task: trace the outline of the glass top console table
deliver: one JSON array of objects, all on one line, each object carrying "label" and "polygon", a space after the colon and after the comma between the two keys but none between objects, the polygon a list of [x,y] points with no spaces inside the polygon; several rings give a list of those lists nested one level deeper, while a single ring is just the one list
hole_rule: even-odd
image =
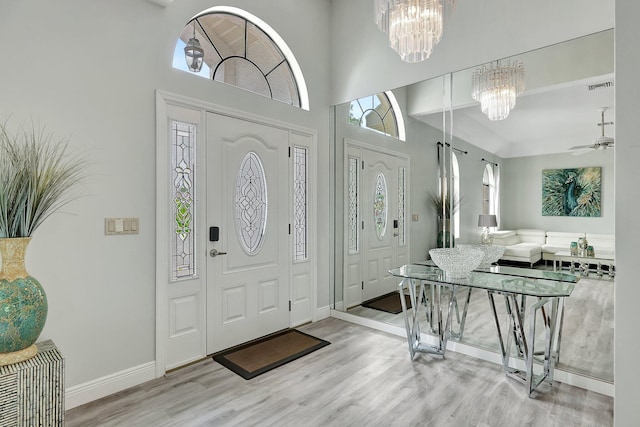
[{"label": "glass top console table", "polygon": [[[563,272],[554,268],[554,271],[525,268],[499,265],[493,265],[488,268],[479,268],[474,271],[478,272],[491,273],[512,276],[529,278],[530,279],[545,279],[554,281],[558,281],[576,283],[579,279],[578,275]],[[435,263],[431,260],[415,262],[416,265],[424,265],[426,266],[437,267]]]},{"label": "glass top console table", "polygon": [[[456,294],[460,288],[477,289],[487,291],[499,341],[504,371],[510,376],[526,384],[529,397],[544,380],[552,384],[554,368],[559,356],[564,303],[564,298],[570,296],[579,277],[564,274],[565,281],[541,278],[531,269],[531,277],[527,277],[528,271],[517,271],[507,275],[508,270],[496,271],[473,271],[465,278],[450,278],[446,272],[433,265],[406,265],[388,271],[391,275],[400,278],[399,289],[404,317],[410,356],[414,357],[417,352],[429,353],[444,356],[448,339],[452,333],[452,316],[457,305]],[[435,327],[438,342],[435,346],[421,341],[419,318],[422,309],[426,311],[427,320]],[[495,302],[495,296],[503,296],[508,320],[507,330],[502,330]],[[544,348],[536,347],[536,320],[539,315],[544,327]],[[512,341],[515,346],[516,355],[524,361],[525,371],[512,367],[511,349]],[[538,300],[530,307],[529,327],[525,328],[526,297],[533,297]],[[538,375],[534,371],[534,361],[540,362],[543,368]],[[409,294],[412,309],[408,308],[404,297],[405,291]],[[427,298],[425,285],[430,285],[432,298]],[[463,318],[467,315],[465,305]]]}]

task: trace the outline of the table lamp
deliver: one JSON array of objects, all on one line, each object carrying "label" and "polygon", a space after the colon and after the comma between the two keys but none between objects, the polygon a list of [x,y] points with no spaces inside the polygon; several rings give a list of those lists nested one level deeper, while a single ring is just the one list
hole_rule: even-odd
[{"label": "table lamp", "polygon": [[493,238],[489,232],[489,227],[497,227],[497,220],[496,215],[490,214],[480,214],[478,221],[478,227],[485,227],[481,236],[481,244],[492,244]]}]

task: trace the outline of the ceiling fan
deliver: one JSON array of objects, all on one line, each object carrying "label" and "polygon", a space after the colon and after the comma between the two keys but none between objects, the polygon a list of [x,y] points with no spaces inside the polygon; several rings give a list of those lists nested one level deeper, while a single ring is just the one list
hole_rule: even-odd
[{"label": "ceiling fan", "polygon": [[582,154],[588,151],[588,149],[603,150],[607,149],[609,147],[614,147],[614,138],[610,137],[606,137],[604,134],[604,127],[607,125],[613,125],[613,122],[604,122],[604,114],[608,107],[604,107],[599,109],[601,116],[601,122],[597,125],[602,127],[602,135],[594,140],[593,144],[587,145],[575,146],[568,149],[571,150],[582,150],[574,153],[575,155]]}]

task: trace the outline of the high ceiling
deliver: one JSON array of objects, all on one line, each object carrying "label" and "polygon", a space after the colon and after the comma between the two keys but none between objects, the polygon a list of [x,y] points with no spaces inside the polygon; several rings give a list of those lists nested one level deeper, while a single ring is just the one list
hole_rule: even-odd
[{"label": "high ceiling", "polygon": [[[589,85],[613,80],[613,76],[602,76],[590,81],[583,81],[521,95],[517,100],[516,106],[507,119],[500,121],[491,121],[481,112],[479,104],[462,107],[454,110],[453,121],[454,135],[478,147],[504,158],[570,152],[569,147],[592,144],[595,138],[601,136],[601,117],[600,108],[609,107],[605,112],[605,122],[613,122],[615,112],[613,108],[614,85],[593,90],[588,89]],[[413,117],[439,129],[443,128],[441,113],[423,115],[414,115]],[[615,125],[605,125],[605,135],[614,137]],[[572,154],[583,153],[588,150],[572,150]]]},{"label": "high ceiling", "polygon": [[[444,78],[433,79],[408,86],[408,115],[442,130],[443,93],[449,93],[453,112],[453,132],[455,136],[503,158],[562,153],[567,153],[571,147],[592,144],[602,133],[600,109],[605,108],[605,122],[614,122],[613,30],[608,30],[521,54],[508,59],[523,62],[525,69],[525,91],[517,100],[515,107],[504,121],[491,121],[482,113],[478,102],[471,99],[473,67],[453,73],[450,79]],[[615,124],[605,126],[605,136],[615,137]],[[451,89],[443,90],[449,80]],[[586,150],[572,152],[578,154]]]}]

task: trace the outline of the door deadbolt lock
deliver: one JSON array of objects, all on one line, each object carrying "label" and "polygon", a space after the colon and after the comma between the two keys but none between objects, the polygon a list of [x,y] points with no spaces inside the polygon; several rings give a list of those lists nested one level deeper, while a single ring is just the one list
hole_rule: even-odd
[{"label": "door deadbolt lock", "polygon": [[228,254],[225,252],[221,252],[214,248],[210,250],[210,255],[211,257],[215,257],[219,255],[224,255]]}]

